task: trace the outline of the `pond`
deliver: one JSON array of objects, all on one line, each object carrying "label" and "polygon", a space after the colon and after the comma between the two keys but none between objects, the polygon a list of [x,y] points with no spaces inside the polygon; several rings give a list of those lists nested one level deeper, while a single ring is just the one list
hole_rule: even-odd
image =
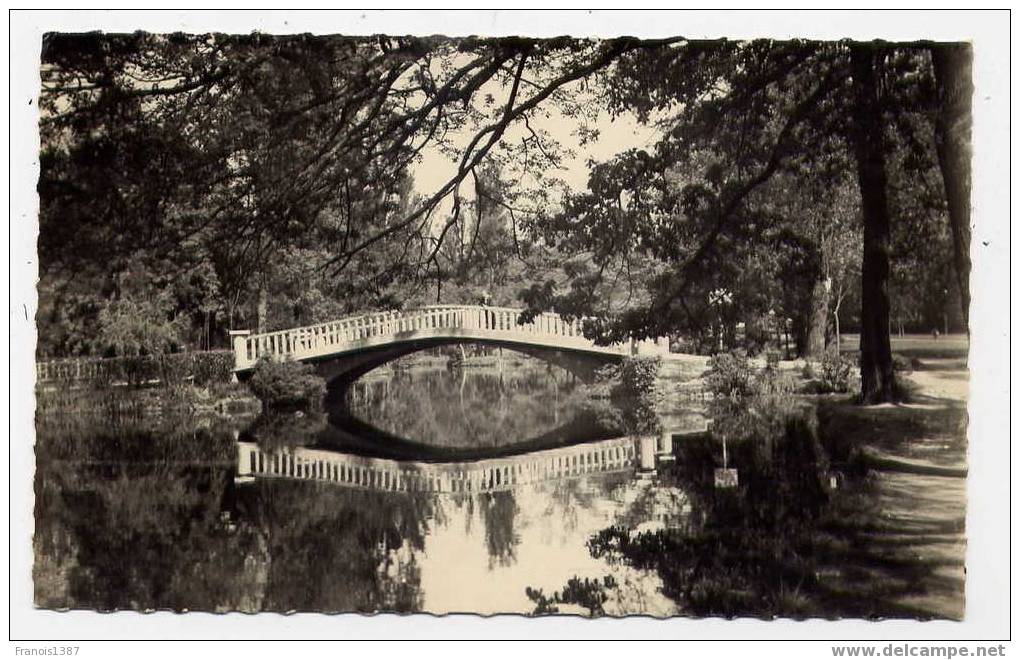
[{"label": "pond", "polygon": [[[897,552],[892,542],[905,530],[878,527],[883,518],[873,482],[823,442],[814,404],[794,399],[717,404],[684,403],[662,410],[638,432],[628,426],[628,403],[590,396],[591,390],[562,370],[529,360],[476,368],[413,368],[371,373],[353,384],[320,415],[265,419],[239,425],[225,418],[104,419],[50,415],[37,420],[35,596],[38,607],[143,610],[373,612],[573,613],[586,615],[941,616],[946,610],[903,599],[902,593],[953,599],[958,588],[943,586],[949,562]],[[864,534],[876,539],[873,549],[859,547]]]}]

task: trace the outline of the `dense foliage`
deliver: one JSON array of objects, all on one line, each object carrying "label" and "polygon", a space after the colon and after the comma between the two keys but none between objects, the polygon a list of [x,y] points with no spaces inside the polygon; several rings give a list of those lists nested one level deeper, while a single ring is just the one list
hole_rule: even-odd
[{"label": "dense foliage", "polygon": [[726,353],[720,353],[712,357],[709,362],[709,370],[705,378],[707,388],[713,393],[720,396],[739,397],[751,394],[753,390],[752,385],[753,372],[746,353],[740,350]]},{"label": "dense foliage", "polygon": [[820,365],[819,383],[822,392],[848,393],[857,390],[860,385],[856,370],[856,364],[851,357],[839,354],[834,351],[827,351]]},{"label": "dense foliage", "polygon": [[631,357],[623,361],[619,369],[620,386],[626,396],[640,397],[653,395],[661,367],[661,357]]},{"label": "dense foliage", "polygon": [[[585,320],[585,334],[601,342],[681,334],[702,351],[769,348],[791,337],[799,352],[818,358],[840,329],[862,329],[862,383],[866,400],[890,399],[896,392],[888,340],[889,328],[966,328],[969,262],[970,49],[965,45],[789,41],[569,40],[135,34],[47,35],[43,49],[41,109],[40,351],[43,355],[146,354],[223,345],[228,328],[275,329],[368,310],[437,301],[510,303],[519,298],[532,314],[548,309]],[[586,188],[568,185],[563,175],[578,150],[597,143],[608,118],[656,128],[654,140],[589,162]],[[439,156],[450,165],[446,173],[422,165]]]},{"label": "dense foliage", "polygon": [[252,391],[262,402],[267,410],[275,411],[299,409],[319,409],[326,392],[325,380],[316,374],[313,366],[298,362],[288,361],[279,362],[268,360],[262,360],[256,364],[249,382]]}]

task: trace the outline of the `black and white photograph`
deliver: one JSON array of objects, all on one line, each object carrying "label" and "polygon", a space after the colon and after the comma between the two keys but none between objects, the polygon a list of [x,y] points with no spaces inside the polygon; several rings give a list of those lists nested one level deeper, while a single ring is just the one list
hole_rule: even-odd
[{"label": "black and white photograph", "polygon": [[[983,323],[1008,336],[1008,283],[979,318],[971,274],[981,256],[973,173],[976,47],[968,38],[686,37],[681,13],[665,36],[503,33],[419,30],[394,31],[163,29],[44,30],[37,46],[37,238],[25,316],[36,342],[10,348],[34,356],[34,372],[24,384],[35,437],[17,437],[32,462],[29,542],[31,607],[46,612],[221,614],[468,614],[581,619],[964,621],[969,617],[970,451],[974,442],[994,445],[1008,467],[1010,438],[971,435],[972,341]],[[1008,236],[1008,211],[991,222]]]}]

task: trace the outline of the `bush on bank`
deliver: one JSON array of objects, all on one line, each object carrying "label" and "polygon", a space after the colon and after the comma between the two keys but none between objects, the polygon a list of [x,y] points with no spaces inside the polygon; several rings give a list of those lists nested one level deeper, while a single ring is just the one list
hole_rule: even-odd
[{"label": "bush on bank", "polygon": [[624,360],[619,369],[619,377],[622,395],[633,397],[648,397],[653,396],[661,367],[661,358],[655,356],[651,357],[629,357]]},{"label": "bush on bank", "polygon": [[753,378],[752,369],[748,357],[744,351],[739,350],[728,353],[720,353],[712,357],[709,361],[709,371],[705,378],[706,386],[712,393],[719,396],[736,397],[747,396],[753,394]]},{"label": "bush on bank", "polygon": [[658,403],[657,383],[661,367],[661,357],[626,357],[619,366],[615,376],[617,384],[611,388],[610,398],[621,415],[620,421],[626,433],[637,433],[644,434],[656,432],[658,428],[658,417],[656,410]]},{"label": "bush on bank", "polygon": [[316,374],[312,366],[292,361],[276,362],[262,359],[255,366],[249,385],[252,391],[262,402],[265,408],[272,410],[316,409],[321,406],[326,390],[325,380]]},{"label": "bush on bank", "polygon": [[859,369],[856,358],[846,355],[840,355],[834,350],[827,350],[820,365],[820,393],[853,393],[858,391],[860,387]]}]

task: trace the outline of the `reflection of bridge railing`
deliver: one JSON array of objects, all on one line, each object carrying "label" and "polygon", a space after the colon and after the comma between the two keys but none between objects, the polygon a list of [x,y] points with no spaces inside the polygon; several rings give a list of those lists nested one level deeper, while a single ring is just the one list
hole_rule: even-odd
[{"label": "reflection of bridge railing", "polygon": [[430,464],[361,457],[335,452],[302,448],[271,453],[264,452],[254,443],[238,442],[238,477],[275,477],[319,481],[375,490],[403,492],[458,493],[477,493],[509,490],[518,486],[597,473],[620,471],[636,467],[638,454],[633,439],[625,437],[532,453],[524,456],[490,459],[467,463]]},{"label": "reflection of bridge railing", "polygon": [[234,331],[235,368],[239,370],[249,369],[258,359],[265,357],[276,359],[288,358],[298,360],[322,357],[395,342],[424,338],[455,338],[510,341],[539,346],[544,346],[618,355],[668,352],[668,343],[665,339],[610,346],[599,346],[582,335],[580,320],[569,321],[554,313],[542,313],[527,323],[518,323],[522,310],[487,306],[448,305],[427,307],[411,310],[383,312],[361,315],[321,324],[275,332],[251,335],[244,331]]}]

